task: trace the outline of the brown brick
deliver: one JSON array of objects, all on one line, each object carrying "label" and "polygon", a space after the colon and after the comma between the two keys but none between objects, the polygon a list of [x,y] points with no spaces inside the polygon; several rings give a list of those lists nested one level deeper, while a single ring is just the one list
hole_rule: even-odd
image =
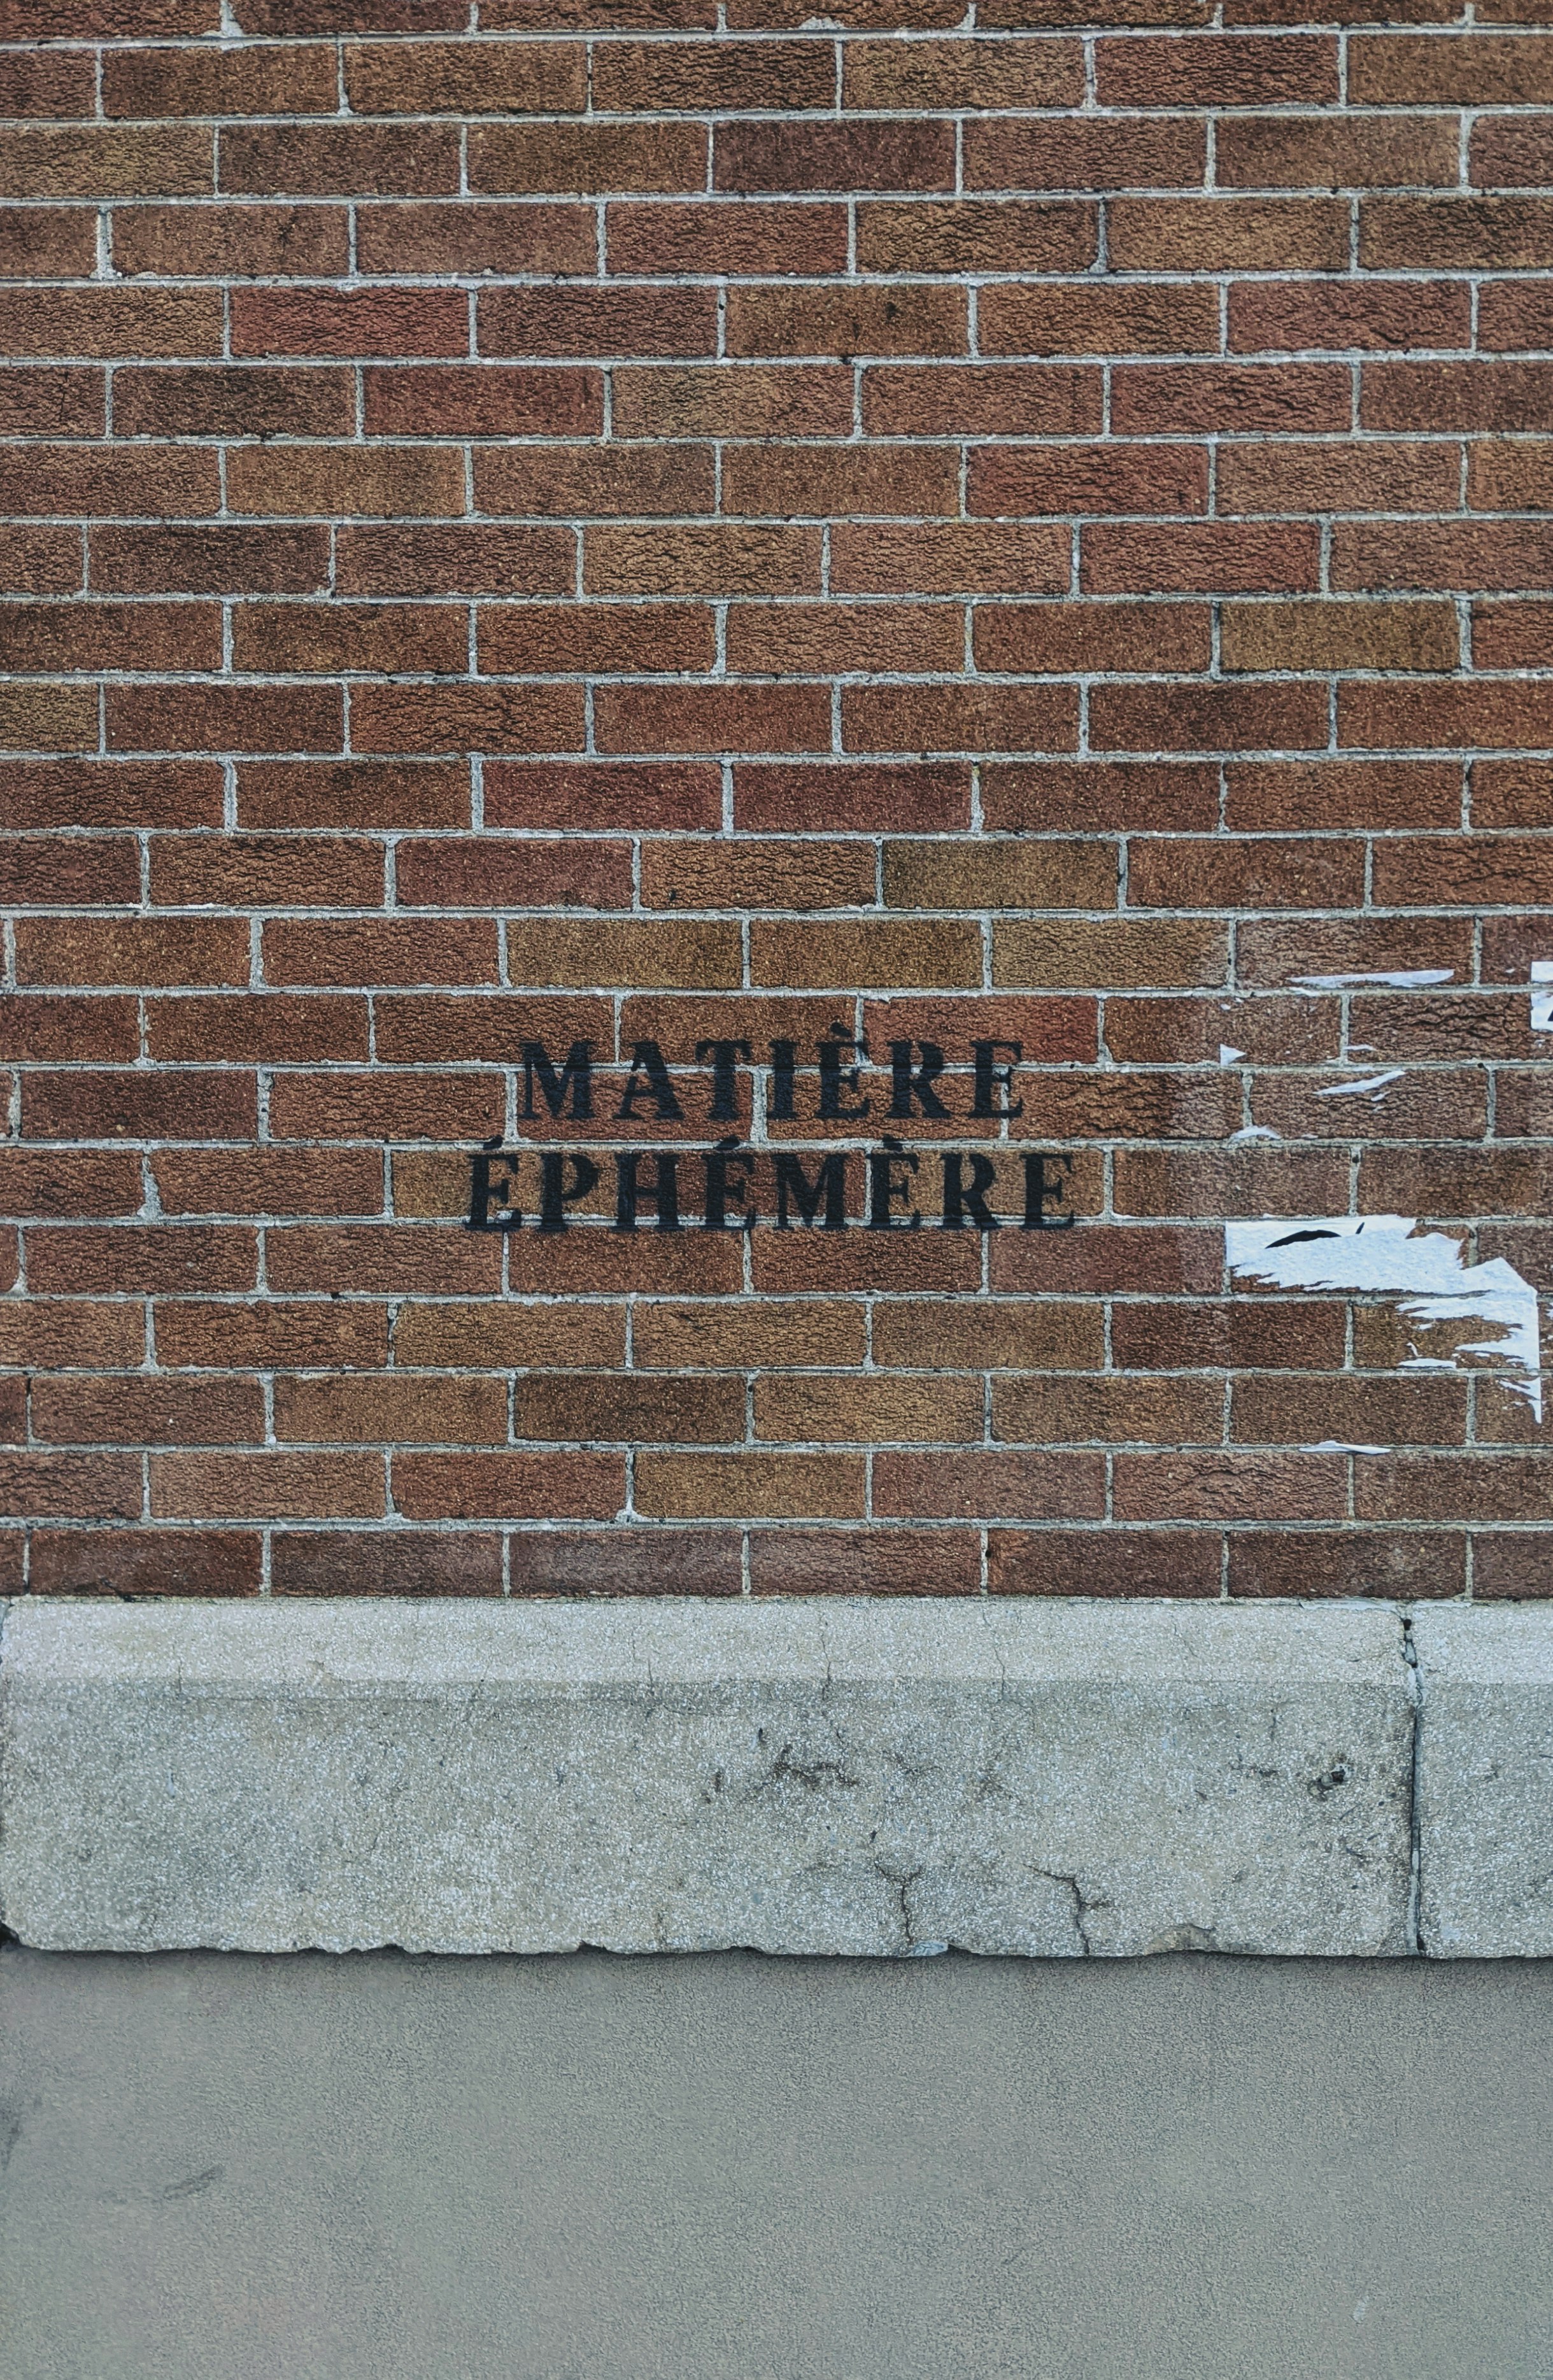
[{"label": "brown brick", "polygon": [[1387,115],[1229,115],[1219,120],[1216,133],[1216,177],[1222,188],[1346,190],[1455,184],[1458,175],[1459,125],[1455,116]]},{"label": "brown brick", "polygon": [[1056,528],[981,524],[918,524],[910,527],[838,525],[831,536],[832,587],[848,592],[949,594],[1058,592],[1067,589],[1070,573],[1070,539]]},{"label": "brown brick", "polygon": [[410,1520],[576,1517],[604,1520],[615,1517],[625,1500],[625,1470],[623,1455],[579,1451],[563,1453],[507,1452],[459,1455],[437,1454],[397,1455],[392,1468],[395,1508]]},{"label": "brown brick", "polygon": [[727,1453],[642,1452],[636,1463],[636,1508],[647,1517],[715,1519],[825,1518],[862,1518],[863,1507],[863,1463],[862,1455],[779,1451],[753,1449]]},{"label": "brown brick", "polygon": [[938,909],[1091,909],[1115,906],[1117,889],[1116,857],[1110,846],[1092,841],[1029,841],[1002,838],[985,841],[889,842],[885,850],[884,892],[888,906]]},{"label": "brown brick", "polygon": [[630,904],[630,857],[628,844],[567,839],[547,843],[483,835],[477,837],[444,837],[398,844],[396,867],[398,902],[403,905],[460,908],[542,906],[629,907]]},{"label": "brown brick", "polygon": [[858,209],[857,258],[862,270],[880,273],[1081,272],[1094,261],[1098,246],[1098,213],[1093,204],[1068,200],[960,200],[863,202]]},{"label": "brown brick", "polygon": [[92,211],[85,208],[19,207],[7,208],[0,217],[0,277],[21,279],[46,273],[63,278],[89,275],[94,269],[96,258],[96,220]]},{"label": "brown brick", "polygon": [[740,829],[796,832],[816,829],[867,832],[891,829],[920,832],[963,827],[970,822],[970,769],[951,763],[925,766],[850,763],[799,768],[741,764],[735,769],[735,820]]},{"label": "brown brick", "polygon": [[251,1077],[209,1070],[128,1070],[106,1072],[73,1067],[54,1072],[30,1071],[22,1081],[22,1132],[28,1139],[238,1140],[254,1138],[257,1130],[255,1085]]},{"label": "brown brick", "polygon": [[1333,103],[1338,98],[1338,48],[1334,37],[1325,34],[1204,33],[1100,41],[1096,53],[1096,90],[1102,106],[1246,107]]},{"label": "brown brick", "polygon": [[965,128],[965,181],[970,188],[1095,190],[1201,186],[1205,173],[1205,141],[1202,126],[1192,119],[1142,116],[1082,121],[1056,118],[970,121]]},{"label": "brown brick", "polygon": [[1128,1521],[1193,1520],[1329,1520],[1344,1518],[1346,1507],[1346,1459],[1340,1456],[1214,1451],[1196,1453],[1121,1453],[1116,1458],[1114,1500],[1117,1518]]},{"label": "brown brick", "polygon": [[1219,1533],[1204,1529],[1156,1531],[1109,1527],[1102,1530],[991,1530],[988,1542],[988,1585],[993,1594],[1131,1597],[1217,1597],[1221,1560]]},{"label": "brown brick", "polygon": [[1444,603],[1365,603],[1318,601],[1299,603],[1234,603],[1225,606],[1221,635],[1221,662],[1227,671],[1305,670],[1437,671],[1452,669],[1459,656],[1459,633],[1453,608]]},{"label": "brown brick", "polygon": [[222,347],[220,291],[194,288],[149,290],[122,285],[101,288],[31,288],[23,305],[18,296],[7,305],[0,298],[0,330],[8,352],[15,357],[194,357],[217,355]]},{"label": "brown brick", "polygon": [[32,524],[20,524],[0,528],[0,586],[10,591],[33,595],[74,593],[81,586],[82,565],[79,535],[68,528]]},{"label": "brown brick", "polygon": [[118,205],[111,220],[113,265],[120,273],[211,278],[344,274],[349,266],[349,220],[341,206],[215,202],[178,204]]},{"label": "brown brick", "polygon": [[[1547,1580],[1545,1535],[1541,1530],[1474,1533],[1472,1540],[1474,1597],[1478,1600],[1520,1599],[1546,1599]],[[1409,1531],[1402,1542],[1410,1546],[1417,1542],[1417,1533]]]},{"label": "brown brick", "polygon": [[127,837],[102,835],[66,840],[54,836],[0,835],[0,901],[9,907],[73,906],[111,903],[134,905],[139,900],[139,865],[135,846]]},{"label": "brown brick", "polygon": [[1099,604],[1068,601],[1060,604],[982,606],[975,614],[974,650],[978,669],[994,671],[1205,670],[1211,660],[1211,621],[1206,605],[1127,603]]},{"label": "brown brick", "polygon": [[1545,115],[1530,112],[1501,116],[1480,116],[1472,127],[1468,174],[1473,184],[1485,188],[1544,188],[1553,186],[1553,154],[1549,146],[1549,128]]},{"label": "brown brick", "polygon": [[876,860],[872,848],[861,843],[742,840],[707,842],[674,841],[645,845],[642,860],[642,899],[648,908],[770,908],[804,910],[873,905]]},{"label": "brown brick", "polygon": [[152,1003],[147,1028],[150,1054],[157,1060],[279,1063],[365,1058],[367,1047],[365,1002],[360,998],[250,992],[243,994],[183,997]]},{"label": "brown brick", "polygon": [[1363,368],[1360,412],[1361,425],[1366,429],[1413,431],[1529,431],[1553,427],[1553,365],[1542,362],[1477,360],[1448,363],[1376,362]]},{"label": "brown brick", "polygon": [[1101,381],[1097,370],[1078,364],[874,365],[863,374],[862,415],[864,431],[872,435],[967,436],[1027,435],[1034,431],[1070,436],[1096,432],[1101,423]]},{"label": "brown brick", "polygon": [[45,1294],[161,1294],[252,1289],[255,1281],[257,1250],[254,1232],[246,1228],[190,1224],[143,1225],[117,1228],[63,1228],[35,1231],[29,1235],[30,1287]]},{"label": "brown brick", "polygon": [[398,684],[360,686],[352,698],[352,739],[363,752],[423,752],[428,753],[581,751],[585,738],[583,701],[579,686],[449,685],[434,687]]},{"label": "brown brick", "polygon": [[[1113,380],[1112,427],[1121,434],[1137,436],[1265,433],[1314,435],[1349,430],[1352,393],[1348,371],[1339,365],[1320,363],[1139,364],[1118,368]],[[1366,426],[1404,426],[1376,421]]]},{"label": "brown brick", "polygon": [[1205,923],[1163,920],[1156,922],[998,922],[993,929],[993,976],[999,984],[1102,985],[1133,988],[1154,985],[1209,986],[1223,981],[1228,952],[1222,929]]},{"label": "brown brick", "polygon": [[781,433],[814,437],[845,435],[850,428],[853,409],[852,375],[839,366],[814,364],[732,364],[716,366],[665,365],[637,370],[622,368],[614,377],[617,433],[630,437],[696,434],[716,437],[759,437]]},{"label": "brown brick", "polygon": [[231,1454],[158,1454],[151,1459],[152,1512],[159,1519],[378,1517],[385,1508],[382,1456],[332,1452],[326,1455],[272,1452]]},{"label": "brown brick", "polygon": [[89,50],[10,50],[0,66],[0,110],[7,120],[53,117],[81,118],[92,112],[95,63]]},{"label": "brown brick", "polygon": [[338,593],[378,596],[483,594],[528,595],[569,592],[575,581],[575,539],[569,531],[547,527],[508,527],[487,524],[382,525],[340,529],[336,538],[336,583]]},{"label": "brown brick", "polygon": [[1078,722],[1077,701],[1070,687],[1036,685],[992,685],[972,683],[932,687],[900,685],[847,687],[842,695],[842,738],[848,751],[945,753],[998,751],[1062,751],[1076,748]]},{"label": "brown brick", "polygon": [[579,45],[558,42],[358,42],[344,51],[346,99],[354,114],[373,116],[496,114],[549,115],[581,112],[587,97],[586,58]]},{"label": "brown brick", "polygon": [[756,1438],[833,1445],[848,1442],[927,1441],[936,1443],[979,1439],[983,1429],[981,1383],[973,1378],[937,1373],[865,1378],[773,1372],[757,1380],[753,1398]]},{"label": "brown brick", "polygon": [[222,130],[219,141],[220,188],[227,192],[251,192],[262,196],[424,196],[459,190],[459,141],[457,127],[428,123],[407,127],[379,124],[244,126]]},{"label": "brown brick", "polygon": [[38,1377],[32,1381],[31,1404],[34,1437],[41,1442],[72,1445],[242,1445],[263,1438],[264,1400],[257,1381],[132,1378],[85,1379],[73,1374],[59,1378]]},{"label": "brown brick", "polygon": [[[737,445],[724,453],[722,496],[724,510],[731,514],[827,516],[838,514],[920,516],[953,514],[959,505],[959,461],[950,450],[929,447],[865,447],[798,443]],[[859,534],[840,528],[838,540]]]},{"label": "brown brick", "polygon": [[465,511],[462,457],[455,448],[384,445],[360,449],[298,446],[238,449],[228,460],[228,496],[232,510],[241,515],[383,517],[407,515],[423,517],[457,516]]},{"label": "brown brick", "polygon": [[720,191],[783,194],[801,191],[948,191],[955,182],[953,128],[947,123],[929,121],[767,122],[727,122],[716,128],[713,182]]},{"label": "brown brick", "polygon": [[359,268],[364,272],[483,274],[587,273],[594,268],[598,252],[597,227],[591,210],[584,206],[462,202],[443,199],[422,203],[401,200],[358,208],[356,252]]},{"label": "brown brick", "polygon": [[[963,354],[967,342],[966,295],[951,285],[807,285],[801,286],[734,287],[728,291],[726,323],[727,352],[732,356],[834,357],[915,355],[949,356]],[[707,293],[683,289],[675,294],[677,306]]]},{"label": "brown brick", "polygon": [[276,1532],[271,1550],[271,1589],[275,1595],[476,1596],[502,1592],[502,1544],[495,1532],[396,1529],[349,1532],[330,1529]]},{"label": "brown brick", "polygon": [[806,988],[911,985],[976,984],[981,978],[981,936],[974,925],[959,921],[911,919],[830,923],[760,921],[751,930],[751,968],[755,982]]},{"label": "brown brick", "polygon": [[1553,741],[1553,695],[1539,683],[1430,684],[1409,688],[1381,681],[1345,686],[1339,693],[1339,740],[1359,747],[1449,748],[1464,747],[1545,747]]},{"label": "brown brick", "polygon": [[1093,1062],[1097,1055],[1097,1005],[1094,998],[1032,997],[1006,994],[972,995],[951,992],[947,994],[864,1001],[865,1036],[881,1043],[899,1037],[941,1041],[953,1063],[964,1067],[973,1039],[986,1037],[1022,1043],[1025,1064],[1055,1065],[1067,1062]]},{"label": "brown brick", "polygon": [[[707,289],[646,286],[503,289],[481,294],[477,332],[483,355],[638,356],[710,356],[717,350],[716,293]],[[540,212],[545,220],[565,211],[547,208]],[[570,128],[559,128],[562,138],[574,138]]]},{"label": "brown brick", "polygon": [[[845,46],[841,103],[848,110],[968,111],[1077,107],[1082,103],[1084,73],[1082,48],[1077,42],[997,42],[947,40],[931,42],[856,42]],[[828,90],[813,105],[828,106],[832,94]]]},{"label": "brown brick", "polygon": [[73,1454],[0,1451],[0,1512],[28,1519],[138,1519],[141,1507],[141,1463],[138,1457],[114,1453]]},{"label": "brown brick", "polygon": [[1113,266],[1125,271],[1213,273],[1279,270],[1333,271],[1347,262],[1349,250],[1348,206],[1337,199],[1254,200],[1238,197],[1189,199],[1117,198],[1108,208],[1108,256]]},{"label": "brown brick", "polygon": [[[200,516],[219,509],[219,478],[216,455],[207,453],[39,445],[30,450],[22,468],[18,458],[0,457],[0,501],[10,514]],[[46,404],[52,430],[55,409],[66,414],[65,430],[79,425],[90,436],[100,422],[101,404],[90,374],[70,374],[68,387],[61,392],[50,385],[59,375],[41,373],[18,391],[16,375],[0,378],[0,400],[9,399],[0,415],[9,428],[21,431],[37,426],[34,412]]]},{"label": "brown brick", "polygon": [[1238,750],[1313,748],[1325,745],[1327,735],[1326,688],[1319,685],[1275,680],[1240,686],[1105,684],[1094,688],[1091,701],[1091,741],[1098,750]]},{"label": "brown brick", "polygon": [[1227,515],[1314,512],[1390,512],[1425,513],[1456,508],[1461,477],[1461,448],[1445,443],[1388,442],[1372,438],[1356,446],[1335,439],[1323,443],[1280,442],[1266,444],[1226,445],[1219,450],[1217,492],[1219,510]]},{"label": "brown brick", "polygon": [[291,829],[446,827],[467,826],[471,818],[468,763],[395,761],[277,762],[240,766],[238,773],[239,821],[245,826]]},{"label": "brown brick", "polygon": [[1351,43],[1349,92],[1351,104],[1461,105],[1474,108],[1507,103],[1522,106],[1553,100],[1553,41],[1542,35],[1523,38],[1477,31],[1451,36],[1403,34],[1368,35]]},{"label": "brown brick", "polygon": [[102,65],[102,110],[106,116],[148,120],[165,117],[334,115],[337,102],[336,56],[330,46],[292,42],[285,45],[247,43],[238,47],[167,47],[104,50]]},{"label": "brown brick", "polygon": [[[1081,356],[1216,352],[1220,345],[1217,303],[1212,293],[1179,283],[1108,285],[1091,283],[1043,284],[1038,286],[1015,284],[989,285],[979,294],[978,319],[981,351],[989,356],[1010,354]],[[1032,129],[1053,129],[1044,123]]]},{"label": "brown brick", "polygon": [[1553,1508],[1553,1467],[1537,1455],[1444,1455],[1363,1457],[1355,1463],[1354,1509],[1360,1519],[1447,1521],[1546,1521]]},{"label": "brown brick", "polygon": [[829,689],[823,686],[723,683],[679,689],[651,686],[602,687],[594,698],[595,738],[604,753],[822,752],[829,749],[831,735]]},{"label": "brown brick", "polygon": [[[1014,1376],[995,1381],[993,1394],[993,1433],[997,1439],[1040,1443],[1218,1443],[1222,1428],[1223,1395],[1217,1382],[1182,1378],[1119,1378],[1053,1374],[1039,1378]],[[1090,1497],[1058,1512],[1061,1517],[1099,1517],[1092,1486]]]},{"label": "brown brick", "polygon": [[1279,284],[1265,282],[1236,285],[1230,291],[1229,344],[1233,350],[1261,350],[1466,348],[1472,345],[1470,293],[1461,284],[1365,281]]},{"label": "brown brick", "polygon": [[607,209],[605,234],[606,269],[619,274],[666,275],[692,273],[799,275],[841,272],[847,266],[848,212],[839,204],[719,199],[702,202],[618,202]]},{"label": "brown brick", "polygon": [[[1233,1531],[1228,1537],[1229,1591],[1232,1597],[1359,1597],[1383,1598],[1430,1599],[1461,1596],[1465,1585],[1465,1536],[1442,1532],[1302,1529],[1283,1531]],[[1474,1572],[1474,1592],[1486,1591]]]},{"label": "brown brick", "polygon": [[538,193],[590,195],[649,191],[700,192],[706,188],[708,138],[703,126],[670,121],[653,125],[567,123],[473,128],[469,141],[470,188],[474,190],[528,196]]},{"label": "brown brick", "polygon": [[0,1148],[0,1211],[11,1217],[128,1216],[136,1212],[140,1203],[135,1195],[135,1179],[140,1170],[135,1158],[126,1153],[93,1152],[91,1156],[74,1153]]},{"label": "brown brick", "polygon": [[487,511],[534,516],[594,516],[680,515],[711,512],[715,506],[713,457],[708,448],[682,443],[655,448],[623,446],[617,450],[569,446],[516,448],[498,454],[475,453],[476,504]]},{"label": "brown brick", "polygon": [[102,198],[194,194],[213,188],[214,140],[208,128],[143,124],[127,128],[99,125],[6,130],[0,137],[0,193],[8,198],[57,197]]},{"label": "brown brick", "polygon": [[133,1530],[77,1530],[41,1528],[32,1533],[30,1585],[36,1594],[232,1597],[258,1595],[262,1583],[262,1544],[255,1532],[238,1530],[155,1529],[143,1527]]}]

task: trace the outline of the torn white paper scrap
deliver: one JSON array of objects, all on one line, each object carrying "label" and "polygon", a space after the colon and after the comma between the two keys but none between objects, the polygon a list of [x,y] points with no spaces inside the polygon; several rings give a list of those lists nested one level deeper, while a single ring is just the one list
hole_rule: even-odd
[{"label": "torn white paper scrap", "polygon": [[1302,1445],[1301,1451],[1315,1453],[1330,1452],[1383,1455],[1392,1451],[1389,1447],[1378,1444],[1331,1439],[1325,1439]]},{"label": "torn white paper scrap", "polygon": [[1244,1057],[1246,1053],[1243,1050],[1221,1043],[1218,1049],[1218,1062],[1221,1065],[1229,1065]]},{"label": "torn white paper scrap", "polygon": [[[1531,998],[1531,1029],[1535,1032],[1553,1032],[1553,961],[1536,961],[1531,965],[1531,978],[1534,988]],[[1539,985],[1548,987],[1540,990],[1535,988]]]},{"label": "torn white paper scrap", "polygon": [[1539,1423],[1542,1416],[1538,1300],[1535,1290],[1502,1257],[1467,1266],[1460,1244],[1443,1233],[1419,1231],[1416,1219],[1388,1214],[1363,1218],[1265,1219],[1226,1223],[1226,1257],[1231,1273],[1284,1288],[1400,1294],[1402,1314],[1425,1324],[1459,1319],[1481,1322],[1498,1335],[1462,1345],[1459,1354],[1483,1357],[1524,1375],[1504,1384],[1527,1398]]},{"label": "torn white paper scrap", "polygon": [[1366,1079],[1351,1082],[1339,1082],[1321,1088],[1315,1096],[1326,1098],[1365,1095],[1382,1092],[1388,1085],[1401,1078],[1405,1070],[1398,1068]]},{"label": "torn white paper scrap", "polygon": [[1342,974],[1300,976],[1292,979],[1299,987],[1333,990],[1371,984],[1400,989],[1425,988],[1453,980],[1454,969],[1425,968],[1413,970],[1369,971]]}]

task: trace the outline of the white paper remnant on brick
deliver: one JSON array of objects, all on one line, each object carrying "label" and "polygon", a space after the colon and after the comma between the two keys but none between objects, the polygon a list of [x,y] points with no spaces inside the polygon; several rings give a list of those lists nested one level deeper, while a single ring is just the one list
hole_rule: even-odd
[{"label": "white paper remnant on brick", "polygon": [[1530,971],[1532,985],[1530,1025],[1534,1032],[1553,1032],[1553,961],[1536,961],[1532,964]]},{"label": "white paper remnant on brick", "polygon": [[1400,1295],[1400,1313],[1425,1325],[1455,1320],[1480,1321],[1495,1334],[1460,1346],[1458,1354],[1483,1358],[1506,1371],[1505,1385],[1527,1399],[1539,1423],[1542,1416],[1538,1300],[1535,1290],[1503,1257],[1467,1265],[1461,1244],[1442,1232],[1420,1232],[1416,1219],[1393,1215],[1241,1220],[1226,1223],[1226,1258],[1232,1274],[1285,1288]]}]

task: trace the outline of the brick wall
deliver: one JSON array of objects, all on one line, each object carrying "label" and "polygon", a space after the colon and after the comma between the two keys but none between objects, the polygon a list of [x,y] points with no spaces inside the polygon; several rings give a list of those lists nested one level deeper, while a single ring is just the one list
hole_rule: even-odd
[{"label": "brick wall", "polygon": [[[1535,1593],[1553,1479],[1533,1402],[1470,1319],[1228,1270],[1225,1220],[1414,1215],[1541,1285],[1553,1095],[1529,982],[1552,948],[1553,691],[1553,43],[1534,1],[1114,0],[0,0],[0,1590],[57,1592]],[[709,1154],[735,1188],[708,1228]]]}]

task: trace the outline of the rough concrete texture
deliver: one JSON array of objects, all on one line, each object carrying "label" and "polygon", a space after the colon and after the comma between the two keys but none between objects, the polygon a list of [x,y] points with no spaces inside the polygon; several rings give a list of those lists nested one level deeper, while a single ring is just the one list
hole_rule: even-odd
[{"label": "rough concrete texture", "polygon": [[767,1604],[13,1605],[4,1649],[3,1919],[25,1942],[58,1949],[402,1947],[434,1950],[701,1949],[743,1946],[789,1953],[897,1954],[948,1944],[985,1953],[1119,1955],[1180,1948],[1356,1955],[1410,1949],[1412,1690],[1399,1612],[1380,1607],[813,1600]]},{"label": "rough concrete texture", "polygon": [[1395,1961],[825,1961],[715,1959],[76,1958],[0,1953],[0,2094],[12,2145],[0,2187],[0,2361],[22,2380],[1543,2380],[1553,2368],[1553,1966]]},{"label": "rough concrete texture", "polygon": [[1420,1610],[1412,1622],[1422,1685],[1418,1802],[1422,1860],[1419,1915],[1423,1948],[1436,1955],[1528,1956],[1553,1953],[1553,1613],[1544,1607]]}]

